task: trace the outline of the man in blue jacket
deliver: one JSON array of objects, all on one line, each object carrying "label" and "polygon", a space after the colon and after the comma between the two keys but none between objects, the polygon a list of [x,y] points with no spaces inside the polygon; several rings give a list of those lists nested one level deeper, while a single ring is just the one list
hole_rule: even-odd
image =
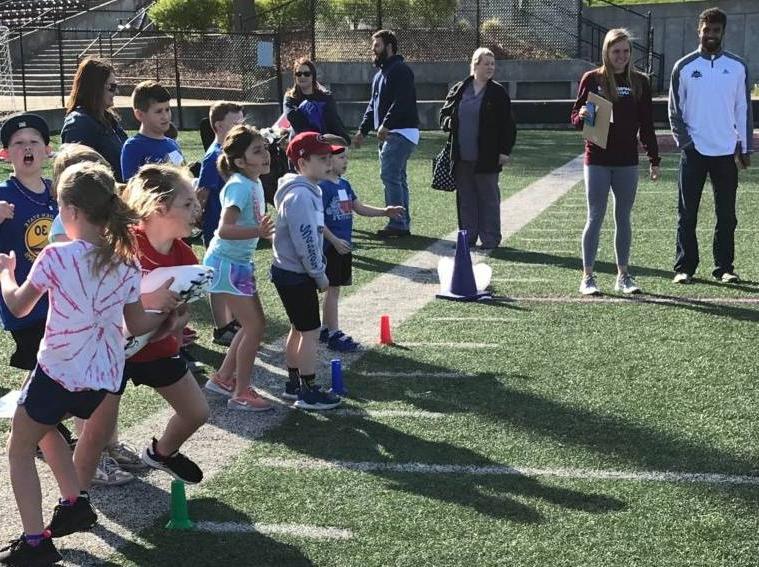
[{"label": "man in blue jacket", "polygon": [[371,97],[358,132],[352,142],[359,148],[369,132],[375,129],[379,144],[380,173],[385,193],[386,206],[403,206],[406,212],[402,218],[390,219],[386,227],[378,231],[379,237],[388,238],[406,236],[410,234],[409,190],[406,170],[408,160],[419,142],[419,122],[413,73],[398,53],[397,37],[391,30],[380,30],[372,36],[373,62],[379,69],[372,81]]},{"label": "man in blue jacket", "polygon": [[736,211],[736,197],[738,182],[737,161],[743,169],[749,168],[752,149],[753,123],[751,109],[751,81],[745,61],[722,48],[727,19],[725,13],[716,7],[701,12],[698,28],[700,48],[680,59],[673,68],[669,97],[669,116],[673,135],[681,153],[678,182],[679,187],[678,219],[674,283],[690,284],[699,262],[698,244],[696,236],[697,217],[701,197],[707,174],[712,182],[717,220],[713,237],[714,277],[724,283],[734,283],[740,280],[734,269],[734,235],[737,224]]}]

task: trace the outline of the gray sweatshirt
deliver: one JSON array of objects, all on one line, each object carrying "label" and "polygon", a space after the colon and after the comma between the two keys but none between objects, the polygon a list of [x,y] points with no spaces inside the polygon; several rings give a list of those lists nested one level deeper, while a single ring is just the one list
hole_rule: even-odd
[{"label": "gray sweatshirt", "polygon": [[324,216],[321,189],[303,176],[289,172],[279,179],[278,189],[274,197],[274,202],[277,212],[273,245],[273,266],[283,270],[299,273],[305,273],[315,280],[320,288],[327,286],[329,282],[325,272],[326,267],[323,255],[323,238]]}]

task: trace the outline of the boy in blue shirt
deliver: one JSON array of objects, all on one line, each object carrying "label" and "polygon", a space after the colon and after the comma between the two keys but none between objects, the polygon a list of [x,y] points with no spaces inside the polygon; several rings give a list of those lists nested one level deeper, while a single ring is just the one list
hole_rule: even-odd
[{"label": "boy in blue shirt", "polygon": [[341,286],[351,285],[352,276],[352,249],[351,240],[353,224],[353,211],[362,216],[373,217],[385,216],[396,220],[403,217],[405,210],[403,206],[389,206],[382,208],[365,205],[359,200],[348,181],[341,177],[347,169],[348,158],[346,148],[340,147],[332,151],[330,170],[327,179],[320,181],[324,211],[324,253],[326,260],[326,274],[330,284],[325,295],[323,310],[324,325],[320,332],[320,341],[327,344],[329,349],[341,352],[354,352],[361,346],[338,328],[338,303]]},{"label": "boy in blue shirt", "polygon": [[[217,167],[218,159],[222,152],[222,144],[231,127],[244,122],[243,109],[239,104],[221,101],[212,105],[209,111],[209,120],[215,136],[202,161],[198,183],[198,198],[203,208],[202,228],[204,245],[208,247],[219,224],[222,209],[220,199],[220,192],[225,183],[221,176]],[[225,346],[229,346],[238,328],[226,303],[224,294],[208,294],[214,323],[213,342]]]},{"label": "boy in blue shirt", "polygon": [[137,171],[141,166],[147,163],[170,163],[178,166],[184,164],[184,158],[177,142],[165,135],[171,127],[170,93],[158,82],[150,80],[141,82],[135,87],[132,97],[133,110],[136,118],[140,123],[139,133],[128,139],[123,146],[121,156],[121,166],[124,182],[128,181]]},{"label": "boy in blue shirt", "polygon": [[[49,128],[42,117],[29,113],[16,116],[6,121],[0,130],[0,140],[7,152],[14,171],[8,180],[0,184],[0,253],[15,252],[17,260],[15,275],[17,281],[25,281],[36,257],[48,243],[48,237],[54,219],[58,212],[56,199],[52,192],[50,180],[42,178],[42,171],[50,151],[49,143],[50,139]],[[44,331],[48,308],[46,294],[25,317],[17,318],[8,309],[0,296],[0,318],[4,328],[10,332],[16,345],[15,351],[10,358],[10,366],[29,371],[34,370],[37,362],[37,353]]]}]

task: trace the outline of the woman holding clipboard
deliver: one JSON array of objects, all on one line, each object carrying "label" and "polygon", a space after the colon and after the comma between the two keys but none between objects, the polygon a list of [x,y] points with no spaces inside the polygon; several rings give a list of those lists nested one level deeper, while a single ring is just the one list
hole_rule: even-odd
[{"label": "woman holding clipboard", "polygon": [[631,35],[626,29],[611,29],[605,36],[602,52],[602,66],[585,74],[580,81],[577,99],[572,108],[571,120],[577,129],[582,129],[587,121],[592,126],[596,109],[586,101],[591,92],[611,102],[612,110],[605,149],[586,139],[584,159],[584,173],[587,202],[587,220],[582,236],[583,276],[579,290],[582,295],[597,295],[601,293],[593,270],[602,223],[604,219],[610,188],[614,199],[615,233],[615,250],[618,273],[614,290],[627,294],[640,293],[640,289],[628,271],[628,266],[632,233],[631,214],[638,185],[638,138],[646,151],[650,163],[649,174],[652,180],[658,180],[660,158],[653,124],[651,90],[647,76],[635,70],[631,62]]}]

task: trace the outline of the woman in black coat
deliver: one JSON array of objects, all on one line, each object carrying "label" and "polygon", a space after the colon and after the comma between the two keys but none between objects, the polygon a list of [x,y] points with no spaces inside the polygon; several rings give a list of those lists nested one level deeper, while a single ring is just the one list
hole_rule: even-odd
[{"label": "woman in black coat", "polygon": [[293,70],[294,85],[285,93],[283,105],[285,115],[291,126],[294,135],[304,131],[314,131],[324,134],[333,134],[344,139],[346,145],[350,145],[351,140],[338,114],[336,104],[330,92],[318,82],[315,65],[307,57],[296,60]]},{"label": "woman in black coat", "polygon": [[511,102],[505,88],[492,79],[495,72],[495,56],[488,48],[478,48],[473,55],[471,63],[471,76],[451,87],[440,113],[440,125],[443,130],[450,132],[451,148],[451,160],[456,181],[459,228],[466,230],[470,247],[474,246],[479,238],[483,250],[495,249],[501,241],[500,218],[500,190],[498,186],[498,177],[502,167],[510,162],[510,155],[516,139],[516,129],[511,113]]}]

